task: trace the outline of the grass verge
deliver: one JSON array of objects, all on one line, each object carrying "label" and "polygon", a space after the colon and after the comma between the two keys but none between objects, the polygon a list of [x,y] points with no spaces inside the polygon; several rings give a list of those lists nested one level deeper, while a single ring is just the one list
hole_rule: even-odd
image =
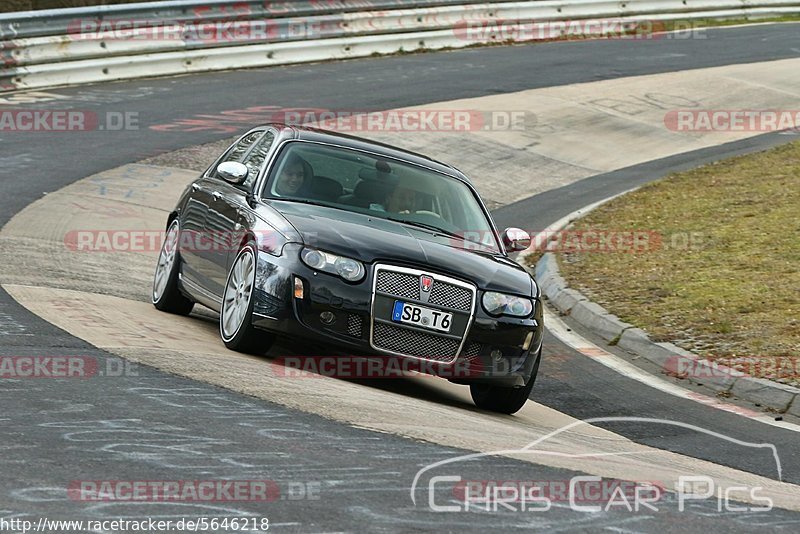
[{"label": "grass verge", "polygon": [[755,360],[763,363],[758,375],[799,386],[800,328],[800,148],[800,141],[760,153],[739,157],[670,176],[602,206],[574,224],[575,233],[606,230],[643,232],[651,236],[648,249],[622,252],[563,251],[557,255],[561,271],[568,283],[620,318],[646,330],[656,341],[669,341],[710,359]]}]

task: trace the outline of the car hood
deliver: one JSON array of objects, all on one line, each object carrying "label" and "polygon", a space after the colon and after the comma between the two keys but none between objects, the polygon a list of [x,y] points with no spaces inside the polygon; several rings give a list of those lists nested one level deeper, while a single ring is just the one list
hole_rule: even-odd
[{"label": "car hood", "polygon": [[435,235],[428,231],[380,218],[333,208],[292,202],[273,201],[269,204],[282,214],[298,232],[306,245],[363,261],[367,263],[386,262],[438,272],[474,282],[481,289],[531,295],[532,279],[522,267],[505,257],[467,251],[457,246],[460,242],[448,237]]}]

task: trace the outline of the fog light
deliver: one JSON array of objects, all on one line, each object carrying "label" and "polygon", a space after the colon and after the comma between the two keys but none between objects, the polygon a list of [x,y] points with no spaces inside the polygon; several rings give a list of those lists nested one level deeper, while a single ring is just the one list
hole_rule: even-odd
[{"label": "fog light", "polygon": [[523,344],[522,348],[527,351],[530,347],[531,343],[533,339],[534,332],[532,331],[527,335]]},{"label": "fog light", "polygon": [[336,315],[329,311],[325,311],[321,313],[320,314],[320,319],[322,323],[326,325],[330,325],[334,323],[336,319]]},{"label": "fog light", "polygon": [[496,361],[501,361],[503,358],[502,350],[496,349],[491,352],[491,354],[492,358]]},{"label": "fog light", "polygon": [[298,277],[294,277],[294,297],[298,299],[304,298],[304,285],[302,280]]}]

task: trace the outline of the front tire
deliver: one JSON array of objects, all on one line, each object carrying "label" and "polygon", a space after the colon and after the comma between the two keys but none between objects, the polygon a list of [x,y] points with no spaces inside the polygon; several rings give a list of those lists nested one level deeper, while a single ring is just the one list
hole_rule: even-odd
[{"label": "front tire", "polygon": [[179,315],[188,315],[195,304],[183,295],[178,288],[178,278],[180,267],[180,255],[178,247],[180,232],[179,222],[176,217],[169,226],[160,252],[154,278],[151,301],[158,310]]},{"label": "front tire", "polygon": [[226,347],[235,351],[253,354],[262,354],[266,353],[274,341],[274,336],[258,330],[252,324],[252,316],[254,305],[255,278],[257,261],[257,253],[255,243],[250,241],[243,246],[232,265],[226,281],[220,313],[220,335]]},{"label": "front tire", "polygon": [[473,400],[477,407],[494,412],[508,414],[513,414],[520,410],[526,403],[534,386],[535,380],[538,374],[539,364],[541,360],[541,349],[530,378],[525,386],[516,388],[512,387],[508,387],[496,386],[488,384],[470,384],[470,392]]}]

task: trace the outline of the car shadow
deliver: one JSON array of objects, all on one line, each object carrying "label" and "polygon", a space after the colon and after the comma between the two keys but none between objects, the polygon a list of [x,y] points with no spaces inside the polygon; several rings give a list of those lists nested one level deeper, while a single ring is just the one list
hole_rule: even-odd
[{"label": "car shadow", "polygon": [[[414,373],[410,376],[395,376],[375,377],[343,376],[314,370],[313,362],[318,361],[322,358],[342,358],[364,360],[369,360],[369,356],[354,356],[334,350],[329,347],[321,345],[309,345],[300,351],[287,340],[283,340],[275,345],[265,357],[282,364],[290,373],[298,366],[306,372],[387,392],[399,394],[444,405],[475,411],[480,411],[470,402],[465,402],[461,397],[442,390],[441,382],[447,379],[426,374]],[[292,358],[291,369],[287,365],[286,356]],[[303,365],[303,360],[310,361],[313,365]],[[378,361],[382,357],[373,357]]]},{"label": "car shadow", "polygon": [[[288,376],[298,372],[309,373],[383,391],[402,395],[479,413],[492,413],[479,409],[470,402],[465,402],[463,398],[442,389],[441,385],[445,378],[415,372],[412,376],[363,377],[353,376],[342,376],[331,373],[315,371],[315,364],[322,358],[340,358],[369,359],[368,355],[353,356],[349,354],[322,344],[310,342],[303,342],[304,346],[300,349],[297,342],[287,338],[279,338],[266,354],[256,356],[270,361],[273,365],[282,364]],[[191,317],[215,326],[218,322],[218,313],[199,307],[192,312]],[[467,386],[458,385],[467,391]],[[309,362],[308,366],[302,362]]]}]

